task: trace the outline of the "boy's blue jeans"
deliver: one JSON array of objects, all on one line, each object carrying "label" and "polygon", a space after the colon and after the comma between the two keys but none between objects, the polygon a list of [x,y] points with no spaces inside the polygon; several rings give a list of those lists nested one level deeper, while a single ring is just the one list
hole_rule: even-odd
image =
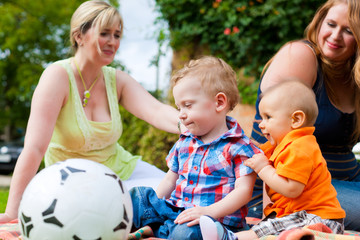
[{"label": "boy's blue jeans", "polygon": [[164,199],[159,199],[153,189],[149,187],[133,187],[129,192],[132,200],[133,208],[133,225],[137,229],[147,225],[150,225],[154,233],[155,237],[167,239],[193,239],[195,240],[202,239],[201,231],[199,225],[188,227],[185,223],[180,225],[174,223],[175,218],[185,209],[173,206],[165,201]]},{"label": "boy's blue jeans", "polygon": [[345,181],[332,179],[332,183],[335,188],[337,192],[337,197],[342,207],[346,213],[345,222],[344,220],[345,229],[348,230],[360,231],[360,220],[359,216],[360,206],[360,175],[351,181]]}]

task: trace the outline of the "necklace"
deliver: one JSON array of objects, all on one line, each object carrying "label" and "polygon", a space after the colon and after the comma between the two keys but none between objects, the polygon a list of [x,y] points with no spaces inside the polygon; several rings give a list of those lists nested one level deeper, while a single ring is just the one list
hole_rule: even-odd
[{"label": "necklace", "polygon": [[74,58],[74,62],[79,74],[83,84],[84,88],[85,92],[84,90],[83,97],[83,104],[82,104],[84,108],[85,108],[88,103],[89,100],[91,96],[90,92],[92,88],[98,79],[98,78],[100,74],[99,72],[99,74],[89,88],[90,89],[86,89],[86,87],[85,82],[83,78],[80,70]]}]

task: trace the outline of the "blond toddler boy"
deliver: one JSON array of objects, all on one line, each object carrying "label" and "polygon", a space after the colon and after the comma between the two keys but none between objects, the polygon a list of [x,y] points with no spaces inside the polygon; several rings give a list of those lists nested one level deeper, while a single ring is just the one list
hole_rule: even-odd
[{"label": "blond toddler boy", "polygon": [[175,103],[179,110],[179,118],[181,122],[187,129],[180,137],[168,154],[167,159],[169,170],[155,192],[148,188],[136,188],[130,190],[134,208],[134,227],[139,228],[146,225],[150,225],[154,232],[155,237],[170,239],[202,239],[199,224],[200,215],[208,215],[220,221],[226,228],[236,231],[248,228],[245,221],[247,213],[247,204],[251,197],[256,175],[251,168],[244,165],[244,161],[261,152],[250,140],[245,134],[235,119],[227,116],[228,112],[233,109],[238,102],[239,98],[235,73],[229,65],[221,59],[214,57],[204,57],[197,60],[192,60],[182,69],[175,73],[172,78]]}]

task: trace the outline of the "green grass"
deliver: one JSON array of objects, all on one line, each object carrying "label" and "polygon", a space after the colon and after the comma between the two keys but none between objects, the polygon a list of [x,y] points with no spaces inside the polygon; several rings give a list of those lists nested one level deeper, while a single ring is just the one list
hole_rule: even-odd
[{"label": "green grass", "polygon": [[6,207],[9,191],[9,189],[7,188],[0,188],[0,213],[4,213]]}]

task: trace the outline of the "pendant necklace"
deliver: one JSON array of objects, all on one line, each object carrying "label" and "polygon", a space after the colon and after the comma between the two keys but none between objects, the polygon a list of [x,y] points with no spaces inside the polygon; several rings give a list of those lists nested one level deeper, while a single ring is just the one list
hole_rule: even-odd
[{"label": "pendant necklace", "polygon": [[80,70],[74,58],[74,62],[79,74],[83,84],[84,88],[85,92],[84,90],[83,97],[83,102],[82,104],[84,108],[85,108],[88,103],[89,100],[91,96],[90,92],[92,88],[98,79],[98,78],[100,74],[99,72],[99,74],[89,88],[90,89],[86,89],[86,87],[85,82],[83,78]]}]

